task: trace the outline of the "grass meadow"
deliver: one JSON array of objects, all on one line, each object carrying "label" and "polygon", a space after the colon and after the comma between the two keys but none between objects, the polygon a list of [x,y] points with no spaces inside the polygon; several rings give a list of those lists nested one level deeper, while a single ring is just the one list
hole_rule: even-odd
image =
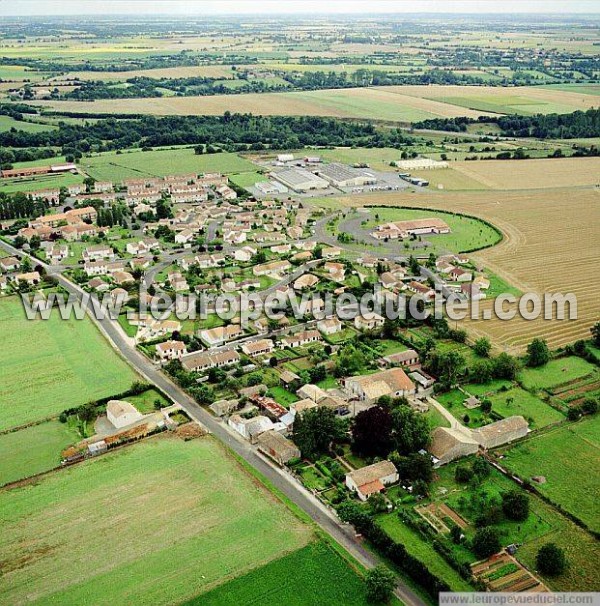
[{"label": "grass meadow", "polygon": [[595,472],[600,454],[600,419],[594,416],[531,438],[509,449],[502,463],[525,480],[537,475],[546,476],[547,483],[536,486],[539,491],[571,513],[581,519],[593,530],[600,531],[600,513],[598,509],[598,480]]},{"label": "grass meadow", "polygon": [[580,358],[574,356],[552,360],[544,366],[537,368],[527,368],[523,369],[520,376],[520,380],[523,386],[527,389],[548,389],[556,386],[585,376],[595,371],[595,367],[588,362]]},{"label": "grass meadow", "polygon": [[48,476],[36,483],[0,492],[0,518],[4,521],[0,542],[0,561],[4,562],[1,595],[2,603],[38,602],[60,605],[91,603],[99,606],[117,604],[166,604],[181,603],[303,547],[312,539],[312,532],[230,458],[218,443],[210,437],[187,442],[174,438],[159,437],[91,460]]},{"label": "grass meadow", "polygon": [[95,156],[82,158],[80,162],[81,167],[91,176],[97,180],[109,180],[116,182],[124,179],[151,176],[159,177],[171,174],[214,172],[227,174],[254,173],[257,167],[250,162],[233,153],[222,153],[202,155],[196,155],[192,148],[179,148],[177,149],[163,149],[144,152],[140,151],[125,152],[121,154],[108,153]]},{"label": "grass meadow", "polygon": [[123,360],[114,352],[89,319],[64,321],[54,312],[48,320],[27,321],[21,302],[17,297],[8,297],[0,300],[0,332],[3,336],[3,346],[0,350],[0,366],[2,370],[2,380],[0,384],[0,431],[57,415],[63,410],[83,404],[87,401],[124,392],[138,377]]},{"label": "grass meadow", "polygon": [[[354,606],[362,606],[367,604],[364,585],[356,572],[327,544],[320,542],[312,544],[229,582],[188,602],[184,606],[247,606],[266,603],[274,605],[301,606],[308,604],[327,606],[335,605]],[[395,599],[393,604],[399,603]]]},{"label": "grass meadow", "polygon": [[78,440],[77,434],[65,424],[55,420],[16,431],[0,435],[0,486],[47,471],[59,465],[61,451],[74,442]]}]

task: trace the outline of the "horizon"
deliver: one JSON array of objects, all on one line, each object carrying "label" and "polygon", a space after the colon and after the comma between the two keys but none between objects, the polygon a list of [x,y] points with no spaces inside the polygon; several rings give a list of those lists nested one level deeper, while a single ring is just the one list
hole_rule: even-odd
[{"label": "horizon", "polygon": [[352,0],[345,2],[333,0],[326,6],[316,0],[291,0],[286,3],[268,0],[257,3],[247,0],[233,0],[217,2],[210,0],[127,0],[108,0],[103,2],[96,0],[88,0],[84,3],[74,0],[21,0],[18,4],[7,0],[0,0],[0,11],[3,17],[36,17],[135,16],[139,17],[166,16],[206,16],[215,17],[238,16],[319,16],[434,15],[509,16],[513,15],[558,16],[591,16],[600,14],[600,4],[594,0],[580,0],[567,4],[557,0],[529,0],[525,1],[511,0],[490,0],[479,2],[464,0],[445,2],[438,0],[423,0],[415,2],[400,0],[393,3],[375,0],[369,4],[369,9],[365,10],[365,3]]}]

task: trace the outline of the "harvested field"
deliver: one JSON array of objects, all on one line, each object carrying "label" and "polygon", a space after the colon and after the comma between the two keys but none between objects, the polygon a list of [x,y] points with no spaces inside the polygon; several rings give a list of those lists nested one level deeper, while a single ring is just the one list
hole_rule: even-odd
[{"label": "harvested field", "polygon": [[[498,348],[520,353],[535,335],[545,338],[553,348],[581,339],[589,339],[589,329],[600,316],[600,300],[597,295],[600,284],[600,275],[597,271],[597,260],[600,255],[600,242],[596,228],[600,222],[600,192],[595,190],[556,189],[551,191],[509,192],[428,192],[418,196],[404,193],[395,193],[375,198],[377,205],[398,205],[467,213],[487,220],[502,230],[505,239],[498,245],[471,255],[473,259],[508,283],[524,293],[573,293],[577,298],[577,320],[542,320],[527,321],[517,316],[512,320],[466,320],[465,325],[474,335],[488,335]],[[346,206],[362,206],[375,203],[373,195],[336,198],[337,203]],[[488,300],[481,303],[482,310],[491,308],[492,302]]]},{"label": "harvested field", "polygon": [[311,532],[233,461],[216,441],[208,437],[185,442],[176,438],[159,437],[102,456],[48,476],[38,483],[0,492],[0,516],[4,522],[0,542],[0,561],[3,567],[0,601],[5,604],[40,602],[58,604],[167,604],[180,603],[302,547],[312,538]]},{"label": "harvested field", "polygon": [[457,162],[451,164],[452,169],[490,189],[505,190],[548,189],[562,187],[594,186],[600,182],[600,158],[533,159],[524,161],[505,161],[501,160]]},{"label": "harvested field", "polygon": [[106,114],[124,114],[139,113],[155,115],[221,115],[226,111],[267,115],[306,115],[361,118],[391,121],[410,122],[436,117],[448,117],[467,116],[476,118],[486,112],[475,111],[429,99],[401,94],[400,90],[390,90],[395,87],[384,87],[285,93],[272,93],[216,96],[102,100],[97,100],[92,103],[72,101],[37,101],[32,104],[60,111]]}]

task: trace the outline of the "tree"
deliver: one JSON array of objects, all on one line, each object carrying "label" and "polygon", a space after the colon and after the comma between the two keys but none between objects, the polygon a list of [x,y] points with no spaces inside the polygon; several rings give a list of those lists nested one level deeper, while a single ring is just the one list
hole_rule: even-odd
[{"label": "tree", "polygon": [[590,330],[592,337],[593,344],[598,347],[600,347],[600,321],[594,324]]},{"label": "tree", "polygon": [[392,411],[392,427],[393,447],[400,455],[406,455],[414,453],[427,447],[430,437],[430,429],[428,421],[426,417],[417,413],[407,406],[400,406]]},{"label": "tree", "polygon": [[396,584],[395,576],[386,566],[380,565],[367,571],[366,579],[367,601],[374,603],[387,603],[392,597]]},{"label": "tree", "polygon": [[498,531],[492,527],[487,526],[477,530],[472,541],[472,549],[476,556],[482,559],[488,558],[488,557],[499,552],[501,547]]},{"label": "tree", "polygon": [[294,441],[301,451],[303,456],[310,459],[313,459],[328,452],[332,441],[342,436],[342,428],[338,418],[333,410],[323,407],[319,407],[305,411],[294,423],[293,436]]},{"label": "tree", "polygon": [[558,576],[565,570],[567,563],[564,551],[554,543],[549,543],[544,545],[540,548],[536,557],[536,565],[538,570],[543,574],[550,576]]},{"label": "tree", "polygon": [[527,494],[521,491],[515,489],[502,494],[502,509],[506,517],[511,520],[518,521],[525,521],[529,515],[529,498]]},{"label": "tree", "polygon": [[481,457],[477,457],[473,462],[472,466],[472,470],[474,475],[481,479],[488,477],[490,474],[490,468],[488,464],[485,459]]},{"label": "tree", "polygon": [[459,352],[455,350],[451,350],[443,353],[433,349],[428,356],[426,362],[426,368],[439,378],[441,382],[449,386],[453,386],[464,371],[466,364],[465,357]]},{"label": "tree", "polygon": [[519,372],[520,370],[520,364],[517,359],[504,352],[496,357],[493,361],[494,367],[494,376],[499,379],[514,380]]},{"label": "tree", "polygon": [[465,465],[458,465],[455,470],[455,478],[456,482],[461,483],[467,483],[472,479],[473,475],[473,471],[469,466]]},{"label": "tree", "polygon": [[481,384],[487,383],[492,379],[493,375],[493,363],[489,360],[483,359],[475,361],[471,367],[469,372],[471,380],[476,383]]},{"label": "tree", "polygon": [[400,478],[408,480],[412,482],[422,482],[426,485],[432,481],[433,477],[433,464],[429,455],[425,454],[414,453],[407,456],[401,456],[396,453],[392,453],[389,458],[397,468]]},{"label": "tree", "polygon": [[534,368],[544,366],[551,358],[551,354],[546,341],[542,339],[536,338],[527,346],[527,366]]},{"label": "tree", "polygon": [[475,353],[481,357],[488,358],[491,350],[491,344],[488,338],[482,337],[475,342],[473,346]]},{"label": "tree", "polygon": [[364,457],[387,457],[392,448],[392,415],[388,408],[376,406],[360,412],[356,417],[353,429],[353,435],[352,450],[357,454]]},{"label": "tree", "polygon": [[486,398],[481,403],[480,410],[485,414],[489,414],[491,411],[493,406],[492,401]]}]

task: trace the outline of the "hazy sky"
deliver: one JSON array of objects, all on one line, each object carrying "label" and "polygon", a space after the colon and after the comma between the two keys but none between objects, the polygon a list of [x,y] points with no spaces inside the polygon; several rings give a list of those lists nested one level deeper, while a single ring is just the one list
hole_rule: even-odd
[{"label": "hazy sky", "polygon": [[307,15],[317,13],[416,13],[423,12],[446,13],[450,12],[495,13],[580,13],[600,13],[600,0],[385,0],[329,0],[325,2],[321,0],[162,0],[0,0],[0,15],[69,15],[92,14],[131,14],[135,15],[150,14],[243,14],[278,13]]}]

